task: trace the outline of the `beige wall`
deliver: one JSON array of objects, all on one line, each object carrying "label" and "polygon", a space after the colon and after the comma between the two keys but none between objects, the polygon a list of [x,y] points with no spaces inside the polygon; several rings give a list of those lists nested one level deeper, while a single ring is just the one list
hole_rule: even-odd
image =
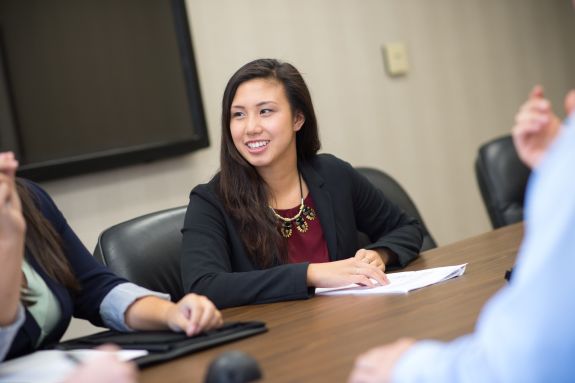
[{"label": "beige wall", "polygon": [[[200,79],[212,146],[194,154],[170,160],[52,182],[44,184],[88,248],[93,250],[98,234],[110,225],[150,211],[186,204],[188,191],[197,183],[207,181],[218,168],[220,98],[227,79],[242,64],[257,57],[275,57],[292,63],[302,71],[311,90],[319,120],[323,151],[332,153],[356,165],[379,167],[394,175],[411,194],[439,243],[446,244],[490,229],[474,178],[473,163],[478,146],[488,139],[507,133],[516,110],[533,84],[542,83],[557,104],[568,87],[575,85],[575,40],[570,40],[575,31],[575,19],[568,0],[194,0],[187,0]],[[407,43],[411,70],[405,78],[389,78],[384,70],[381,48],[384,43],[396,41]]]}]

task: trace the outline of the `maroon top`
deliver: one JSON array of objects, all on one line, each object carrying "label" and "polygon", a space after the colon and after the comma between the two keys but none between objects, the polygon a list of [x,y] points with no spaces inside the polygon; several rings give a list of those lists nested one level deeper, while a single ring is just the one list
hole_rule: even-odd
[{"label": "maroon top", "polygon": [[[309,192],[304,201],[305,206],[311,207],[316,213],[315,219],[310,221],[302,215],[303,218],[308,225],[308,230],[302,233],[297,229],[295,220],[291,222],[292,234],[288,239],[288,255],[289,263],[304,263],[302,262],[316,263],[329,262],[327,246],[317,212],[312,198]],[[300,205],[293,208],[282,210],[275,210],[278,214],[286,218],[293,217],[298,213]]]}]

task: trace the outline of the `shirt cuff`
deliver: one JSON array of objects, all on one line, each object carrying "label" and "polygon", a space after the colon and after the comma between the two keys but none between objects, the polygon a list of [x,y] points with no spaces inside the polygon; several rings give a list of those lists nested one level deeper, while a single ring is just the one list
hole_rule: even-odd
[{"label": "shirt cuff", "polygon": [[128,282],[120,284],[113,288],[104,298],[100,306],[100,315],[106,327],[119,331],[126,332],[134,331],[125,323],[125,313],[130,305],[134,303],[138,299],[148,296],[154,296],[166,300],[170,300],[170,295],[153,291]]},{"label": "shirt cuff", "polygon": [[25,312],[23,306],[21,302],[18,307],[17,315],[15,320],[13,323],[6,326],[0,326],[0,361],[3,361],[11,346],[20,328],[23,324],[25,320]]},{"label": "shirt cuff", "polygon": [[435,382],[450,382],[469,381],[470,375],[476,377],[472,380],[489,382],[499,380],[488,373],[490,367],[484,358],[476,360],[476,356],[481,354],[481,348],[475,341],[475,334],[467,334],[447,343],[429,340],[419,341],[404,354],[396,364],[392,372],[392,383]]}]

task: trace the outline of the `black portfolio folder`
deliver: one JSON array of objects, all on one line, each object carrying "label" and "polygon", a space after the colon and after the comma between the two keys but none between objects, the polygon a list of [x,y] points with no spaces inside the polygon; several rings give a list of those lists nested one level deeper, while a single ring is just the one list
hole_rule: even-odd
[{"label": "black portfolio folder", "polygon": [[256,321],[248,322],[232,322],[226,323],[220,328],[201,333],[192,337],[188,337],[183,333],[177,333],[169,331],[151,331],[124,333],[110,330],[75,339],[60,343],[55,348],[64,350],[94,348],[100,345],[113,343],[123,349],[144,349],[149,351],[147,355],[134,359],[134,361],[140,368],[145,367],[198,351],[268,331],[265,323]]}]

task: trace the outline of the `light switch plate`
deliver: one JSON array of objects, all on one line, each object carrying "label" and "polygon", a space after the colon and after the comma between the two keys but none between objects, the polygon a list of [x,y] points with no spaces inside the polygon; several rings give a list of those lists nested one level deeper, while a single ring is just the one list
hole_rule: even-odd
[{"label": "light switch plate", "polygon": [[401,42],[396,42],[394,43],[388,43],[384,45],[383,49],[384,59],[387,71],[390,76],[399,76],[406,75],[409,70],[409,65],[408,58],[407,49],[405,44]]}]

